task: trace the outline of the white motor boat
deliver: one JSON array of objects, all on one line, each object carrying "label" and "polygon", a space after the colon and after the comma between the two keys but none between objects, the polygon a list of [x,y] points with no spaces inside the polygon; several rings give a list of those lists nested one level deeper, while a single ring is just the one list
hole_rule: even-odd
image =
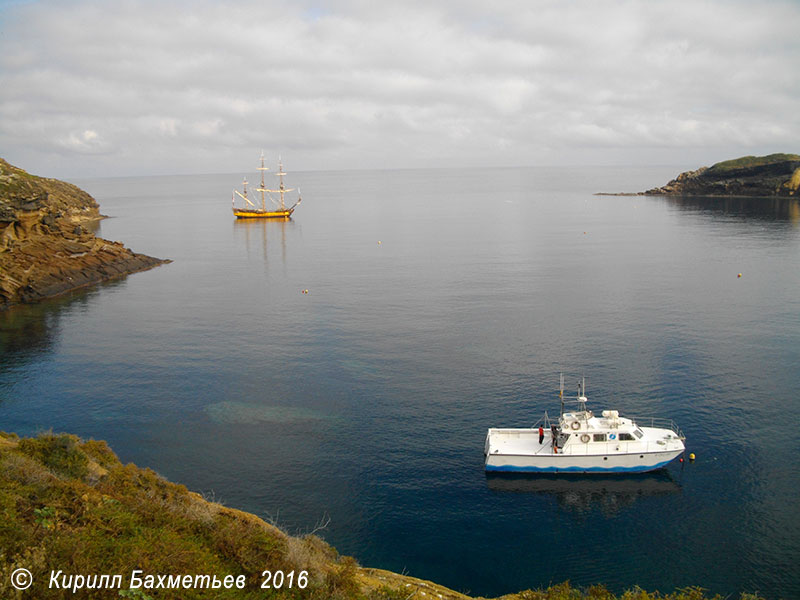
[{"label": "white motor boat", "polygon": [[[580,383],[576,398],[568,400],[564,398],[564,379],[561,375],[561,413],[557,421],[552,423],[547,414],[532,428],[489,428],[485,443],[485,470],[491,472],[602,473],[621,472],[647,472],[663,467],[685,451],[685,437],[673,421],[667,419],[622,417],[617,410],[603,410],[599,417],[586,407],[585,380]],[[577,404],[577,410],[565,412],[565,404],[570,401]]]}]

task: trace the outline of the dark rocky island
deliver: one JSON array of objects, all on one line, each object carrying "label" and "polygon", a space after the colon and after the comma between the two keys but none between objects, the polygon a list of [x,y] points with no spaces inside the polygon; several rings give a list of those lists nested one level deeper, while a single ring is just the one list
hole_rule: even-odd
[{"label": "dark rocky island", "polygon": [[151,268],[169,261],[135,253],[121,244],[97,237],[88,229],[102,217],[97,202],[88,194],[74,185],[58,180],[34,176],[0,159],[0,311],[13,304],[33,302],[81,287]]},{"label": "dark rocky island", "polygon": [[722,162],[693,171],[684,172],[664,186],[637,193],[620,195],[714,196],[773,197],[800,197],[800,155],[792,154],[772,154],[764,157],[748,156]]}]

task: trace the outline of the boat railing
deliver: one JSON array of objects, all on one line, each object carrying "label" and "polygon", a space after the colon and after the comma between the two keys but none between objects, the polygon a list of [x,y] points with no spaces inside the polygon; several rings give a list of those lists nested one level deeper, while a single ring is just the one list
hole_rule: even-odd
[{"label": "boat railing", "polygon": [[674,433],[681,439],[685,439],[685,436],[682,431],[672,419],[655,417],[628,417],[636,424],[640,426],[668,429]]}]

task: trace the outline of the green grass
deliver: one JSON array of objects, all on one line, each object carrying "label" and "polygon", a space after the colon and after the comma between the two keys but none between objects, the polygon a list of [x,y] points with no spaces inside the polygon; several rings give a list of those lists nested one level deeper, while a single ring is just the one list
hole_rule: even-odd
[{"label": "green grass", "polygon": [[[34,581],[47,581],[51,570],[90,574],[123,574],[125,579],[134,568],[152,574],[244,574],[249,582],[245,590],[214,590],[214,598],[292,598],[298,594],[284,590],[268,592],[259,589],[263,569],[309,571],[309,585],[302,597],[326,597],[332,581],[338,581],[336,589],[352,589],[352,574],[342,573],[349,563],[319,539],[290,539],[285,533],[255,517],[208,502],[180,485],[169,482],[150,470],[121,464],[104,442],[81,440],[74,435],[46,433],[36,438],[19,439],[4,433],[0,438],[0,598],[13,598],[14,590],[9,587],[9,576],[17,566],[31,570]],[[160,590],[152,592],[154,598],[210,598],[208,591]],[[36,598],[61,598],[61,591],[42,586],[36,589]],[[78,597],[109,597],[108,593],[85,590]]]},{"label": "green grass", "polygon": [[747,156],[721,162],[715,164],[708,169],[707,173],[719,174],[743,168],[753,167],[766,165],[774,163],[790,161],[800,161],[800,155],[794,154],[777,153],[761,157]]},{"label": "green grass", "polygon": [[34,459],[48,468],[55,474],[68,478],[82,478],[88,474],[89,457],[80,447],[80,441],[78,437],[73,435],[55,435],[51,431],[34,438],[28,438],[20,440],[18,448],[22,453]]},{"label": "green grass", "polygon": [[[0,598],[100,598],[125,597],[145,600],[209,598],[238,600],[257,599],[407,600],[410,596],[418,597],[442,594],[443,600],[463,600],[468,597],[409,577],[382,572],[379,576],[359,566],[353,558],[339,556],[335,549],[316,536],[292,537],[255,516],[207,501],[178,484],[169,482],[151,470],[122,464],[103,441],[84,441],[73,435],[46,432],[33,439],[0,432]],[[77,594],[47,587],[51,570],[69,574],[121,574],[126,584],[133,569],[141,569],[145,574],[246,575],[246,589],[216,590],[156,589],[116,590],[79,590]],[[542,590],[527,590],[503,598],[509,600],[708,600],[701,588],[689,588],[666,595],[646,592],[637,588],[616,597],[601,585],[582,589],[564,583]],[[309,573],[306,589],[260,589],[264,569]],[[34,586],[25,597],[10,585],[11,572],[22,567],[32,571]],[[759,600],[756,596],[743,595],[742,599]]]}]

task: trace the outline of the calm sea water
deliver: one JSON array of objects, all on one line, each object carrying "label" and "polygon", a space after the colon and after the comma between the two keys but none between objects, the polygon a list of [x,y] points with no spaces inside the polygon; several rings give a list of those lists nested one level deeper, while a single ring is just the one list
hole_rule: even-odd
[{"label": "calm sea water", "polygon": [[[800,524],[796,494],[800,483],[800,445],[795,416],[800,409],[800,208],[797,201],[711,200],[593,196],[593,191],[642,190],[669,180],[679,169],[532,169],[318,172],[291,174],[305,197],[292,222],[235,222],[227,199],[242,175],[78,180],[102,205],[101,235],[174,263],[37,306],[0,313],[0,428],[26,435],[49,428],[107,440],[124,461],[133,461],[229,505],[257,513],[299,534],[327,521],[322,537],[363,564],[410,573],[466,592],[492,596],[569,579],[578,586],[602,582],[617,592],[635,585],[663,591],[694,584],[722,594],[757,590],[771,599],[800,597]],[[584,373],[592,407],[676,419],[698,461],[637,477],[486,477],[482,463],[483,438],[489,426],[527,426],[557,407],[558,372],[574,385]]]}]

